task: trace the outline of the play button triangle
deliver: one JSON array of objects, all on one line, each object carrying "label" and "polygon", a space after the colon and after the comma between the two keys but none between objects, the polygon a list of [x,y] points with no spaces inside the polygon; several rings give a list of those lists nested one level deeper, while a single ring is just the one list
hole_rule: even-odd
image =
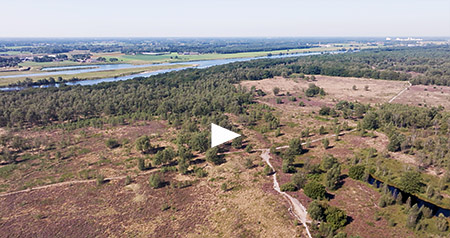
[{"label": "play button triangle", "polygon": [[238,137],[241,136],[241,135],[229,130],[219,126],[213,123],[211,123],[211,148]]}]

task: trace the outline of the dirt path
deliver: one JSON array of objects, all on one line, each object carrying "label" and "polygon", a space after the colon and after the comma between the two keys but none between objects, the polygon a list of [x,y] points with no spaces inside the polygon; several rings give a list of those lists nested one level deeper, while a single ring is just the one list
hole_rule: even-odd
[{"label": "dirt path", "polygon": [[[307,223],[311,222],[308,218],[306,209],[299,201],[288,194],[280,190],[280,187],[276,177],[276,173],[277,172],[273,173],[273,186],[274,190],[275,190],[286,198],[287,198],[291,206],[289,209],[300,222],[302,223],[306,230],[307,234],[309,238],[312,238]],[[275,170],[271,163],[270,164],[270,159],[271,157],[269,153],[269,149],[263,149],[261,155],[260,155],[263,160],[271,167],[274,172]]]},{"label": "dirt path", "polygon": [[388,103],[392,103],[393,101],[407,90],[409,90],[409,89],[412,85],[408,80],[408,85],[410,86],[408,86],[392,98],[388,101]]}]

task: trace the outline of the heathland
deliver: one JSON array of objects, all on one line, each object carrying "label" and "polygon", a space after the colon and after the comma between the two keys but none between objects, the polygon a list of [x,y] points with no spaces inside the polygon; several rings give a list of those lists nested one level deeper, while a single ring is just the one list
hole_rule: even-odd
[{"label": "heathland", "polygon": [[[313,237],[393,237],[423,237],[430,234],[438,237],[448,235],[448,220],[429,204],[446,209],[450,208],[450,150],[449,76],[446,67],[449,63],[448,45],[386,49],[372,49],[343,55],[326,55],[241,62],[201,69],[190,69],[149,77],[89,86],[67,86],[45,89],[28,89],[0,94],[1,157],[0,178],[1,230],[12,236],[69,236],[236,237],[265,237],[308,236],[307,230],[291,212],[294,205],[273,189],[273,172],[281,189],[307,208],[307,226]],[[218,148],[209,148],[209,126],[211,122],[243,134],[240,138]],[[268,149],[273,170],[260,157],[263,149]],[[401,197],[390,192],[388,184],[402,191]],[[379,187],[370,184],[370,178],[376,178],[383,182]],[[416,198],[429,202],[427,206],[418,206]]]}]

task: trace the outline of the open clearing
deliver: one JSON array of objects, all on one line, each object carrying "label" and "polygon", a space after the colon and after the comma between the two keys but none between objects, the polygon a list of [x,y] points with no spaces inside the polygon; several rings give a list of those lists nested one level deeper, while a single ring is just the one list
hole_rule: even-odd
[{"label": "open clearing", "polygon": [[[273,96],[272,89],[276,87],[280,88],[280,94],[285,94],[288,92],[295,96],[299,96],[299,93],[303,94],[302,92],[307,89],[309,84],[313,83],[320,87],[324,88],[325,92],[327,93],[327,97],[321,101],[325,103],[332,103],[332,99],[338,100],[357,101],[364,103],[382,103],[386,102],[406,87],[409,83],[400,81],[377,80],[364,78],[340,77],[327,76],[317,75],[315,81],[308,81],[301,79],[287,79],[282,77],[253,81],[245,81],[240,84],[249,88],[253,86],[266,92],[269,96]],[[357,86],[355,91],[352,86]],[[368,86],[368,90],[365,90],[365,86]],[[311,101],[315,98],[310,98]]]},{"label": "open clearing", "polygon": [[450,87],[446,86],[419,85],[415,85],[410,87],[410,89],[406,91],[395,100],[394,103],[407,104],[415,106],[432,106],[436,107],[439,106],[443,106],[446,110],[450,110]]}]

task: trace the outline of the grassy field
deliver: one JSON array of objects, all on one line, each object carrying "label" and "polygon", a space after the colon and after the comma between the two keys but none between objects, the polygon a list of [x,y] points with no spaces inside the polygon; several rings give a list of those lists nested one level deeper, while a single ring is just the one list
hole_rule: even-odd
[{"label": "grassy field", "polygon": [[29,54],[32,52],[22,51],[24,52],[20,51],[0,51],[0,54],[16,55],[25,54]]},{"label": "grassy field", "polygon": [[350,45],[345,45],[325,47],[321,47],[302,49],[279,50],[271,51],[249,52],[226,54],[210,53],[212,54],[186,55],[180,55],[177,53],[170,53],[162,55],[127,55],[119,53],[97,54],[93,56],[93,58],[100,57],[105,57],[106,59],[113,58],[118,58],[120,62],[124,63],[141,64],[155,63],[168,62],[182,62],[189,61],[206,60],[223,59],[238,58],[257,57],[266,56],[269,54],[275,55],[282,54],[287,54],[311,52],[334,51],[344,48],[346,49],[353,48],[365,49],[370,48],[375,48],[379,46],[370,46],[362,44],[356,44],[350,47]]},{"label": "grassy field", "polygon": [[175,65],[157,66],[153,66],[138,68],[111,70],[92,72],[76,74],[67,75],[67,74],[44,76],[21,77],[15,78],[6,78],[0,79],[0,86],[6,86],[12,83],[16,83],[16,82],[25,80],[26,78],[30,78],[35,81],[41,79],[53,77],[54,78],[62,77],[63,79],[68,80],[74,78],[79,78],[88,80],[93,79],[107,78],[114,77],[119,77],[123,76],[136,74],[153,71],[174,68],[179,68],[189,66],[193,66],[186,64],[184,65]]}]

